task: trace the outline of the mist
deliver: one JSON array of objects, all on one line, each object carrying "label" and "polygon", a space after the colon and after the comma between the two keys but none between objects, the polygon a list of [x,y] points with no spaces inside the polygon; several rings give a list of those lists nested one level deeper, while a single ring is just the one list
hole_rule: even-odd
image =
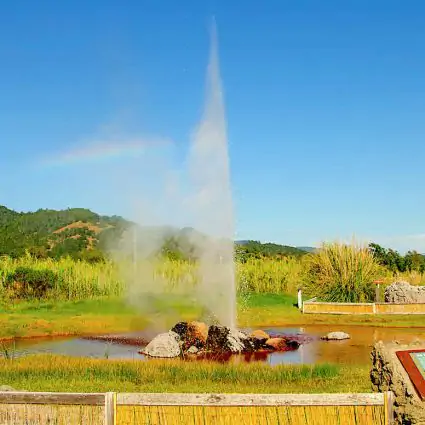
[{"label": "mist", "polygon": [[[133,227],[124,234],[119,244],[110,251],[120,267],[120,273],[125,282],[128,301],[143,313],[155,318],[157,325],[171,315],[178,321],[179,313],[168,305],[153,301],[163,296],[180,295],[201,308],[204,313],[203,320],[216,322],[234,328],[236,324],[236,301],[234,255],[234,223],[224,99],[219,67],[217,31],[214,21],[211,28],[211,44],[206,79],[205,101],[199,123],[193,130],[185,163],[182,169],[175,169],[166,158],[162,158],[162,166],[149,176],[155,190],[151,188],[148,180],[139,185],[135,184],[126,192],[132,194],[132,201],[135,206]],[[196,265],[189,271],[181,273],[178,284],[166,273],[157,272],[161,267],[161,249],[164,242],[177,233],[176,222],[185,227],[185,237],[190,243],[191,253],[196,259]]]}]

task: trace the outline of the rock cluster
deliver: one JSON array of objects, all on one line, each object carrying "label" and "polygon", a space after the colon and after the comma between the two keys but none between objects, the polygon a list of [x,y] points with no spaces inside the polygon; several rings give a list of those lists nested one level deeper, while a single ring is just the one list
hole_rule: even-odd
[{"label": "rock cluster", "polygon": [[145,348],[142,353],[151,357],[156,357],[169,358],[188,355],[198,355],[202,353],[214,353],[218,354],[231,353],[250,353],[258,351],[268,352],[293,350],[298,348],[300,344],[296,339],[285,337],[271,337],[266,332],[259,330],[254,331],[249,335],[236,329],[231,329],[225,326],[213,325],[209,326],[201,322],[179,322],[168,332],[157,335]]},{"label": "rock cluster", "polygon": [[387,287],[384,294],[384,298],[386,303],[425,303],[425,286],[412,286],[407,282],[403,281],[399,281],[393,283]]}]

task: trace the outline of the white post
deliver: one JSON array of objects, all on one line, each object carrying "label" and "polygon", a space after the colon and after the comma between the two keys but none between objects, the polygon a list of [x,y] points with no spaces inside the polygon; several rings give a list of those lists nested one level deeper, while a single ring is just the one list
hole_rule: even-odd
[{"label": "white post", "polygon": [[116,393],[112,392],[107,392],[109,393],[105,393],[105,399],[104,414],[105,412],[104,423],[106,425],[116,425]]},{"label": "white post", "polygon": [[297,302],[299,310],[300,309],[302,309],[302,291],[300,287],[298,290],[298,302]]}]

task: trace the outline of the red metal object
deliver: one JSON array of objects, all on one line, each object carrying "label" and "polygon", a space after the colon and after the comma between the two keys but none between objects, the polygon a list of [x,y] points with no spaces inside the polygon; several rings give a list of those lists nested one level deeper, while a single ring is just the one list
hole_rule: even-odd
[{"label": "red metal object", "polygon": [[398,358],[408,374],[411,380],[421,399],[425,401],[425,378],[420,370],[415,363],[412,358],[411,353],[425,353],[425,350],[406,350],[404,351],[397,351],[396,354]]}]

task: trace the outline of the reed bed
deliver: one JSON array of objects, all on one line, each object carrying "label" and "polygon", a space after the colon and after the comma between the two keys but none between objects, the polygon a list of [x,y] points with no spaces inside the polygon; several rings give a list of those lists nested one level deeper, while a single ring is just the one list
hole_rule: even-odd
[{"label": "reed bed", "polygon": [[43,425],[47,424],[56,425],[104,425],[104,408],[97,406],[81,406],[59,405],[26,404],[14,405],[9,404],[5,405],[0,404],[0,423],[3,425]]},{"label": "reed bed", "polygon": [[[141,424],[158,425],[184,425],[188,424],[199,425],[231,425],[235,424],[248,425],[276,424],[295,425],[330,425],[334,424],[355,425],[386,425],[384,406],[253,406],[235,407],[187,406],[117,406],[116,425],[137,425]],[[65,425],[104,425],[104,408],[96,406],[61,406],[39,405],[0,405],[0,423],[7,425],[40,425],[44,424]]]},{"label": "reed bed", "polygon": [[204,425],[231,425],[235,424],[248,425],[278,424],[293,425],[331,425],[335,424],[352,425],[385,425],[384,406],[275,406],[214,407],[194,406],[118,406],[117,411],[117,425],[134,425],[142,423],[152,425],[181,425],[185,424]]}]

